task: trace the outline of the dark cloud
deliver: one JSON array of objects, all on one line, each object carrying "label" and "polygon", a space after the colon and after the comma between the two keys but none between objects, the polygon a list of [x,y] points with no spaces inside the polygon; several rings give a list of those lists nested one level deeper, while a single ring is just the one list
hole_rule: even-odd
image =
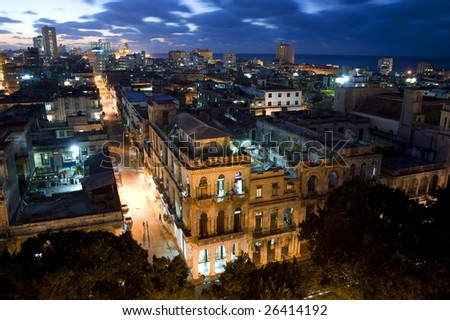
[{"label": "dark cloud", "polygon": [[55,25],[57,23],[56,20],[49,19],[45,18],[40,18],[35,25],[43,25],[41,26],[48,25]]},{"label": "dark cloud", "polygon": [[10,34],[13,33],[7,30],[1,30],[0,28],[0,34]]},{"label": "dark cloud", "polygon": [[37,13],[33,11],[29,10],[22,12],[23,14],[36,15],[37,15]]},{"label": "dark cloud", "polygon": [[[116,0],[103,5],[103,11],[94,14],[84,13],[80,20],[61,23],[45,18],[38,19],[33,26],[38,33],[44,24],[55,26],[61,42],[82,41],[84,37],[97,37],[116,44],[128,41],[134,50],[145,50],[153,52],[164,52],[181,47],[190,50],[198,46],[207,47],[216,52],[231,50],[239,53],[250,52],[274,52],[275,45],[281,41],[285,41],[294,44],[298,53],[360,54],[389,55],[427,55],[431,54],[444,55],[450,50],[450,19],[446,17],[450,9],[450,0],[435,0],[428,5],[420,0],[309,0],[309,11],[304,8],[305,2],[301,0],[197,0],[184,6],[179,0]],[[208,3],[207,9],[218,8],[218,11],[203,10],[191,12],[189,8],[195,4]],[[0,17],[0,23],[20,22],[6,17]],[[90,5],[97,2],[93,0],[83,0]],[[26,14],[35,14],[29,10]],[[103,31],[110,36],[103,36]]]},{"label": "dark cloud", "polygon": [[23,21],[15,20],[11,19],[7,17],[0,17],[0,23],[20,23]]},{"label": "dark cloud", "polygon": [[357,5],[366,4],[374,1],[370,0],[340,0],[339,3],[343,5]]}]

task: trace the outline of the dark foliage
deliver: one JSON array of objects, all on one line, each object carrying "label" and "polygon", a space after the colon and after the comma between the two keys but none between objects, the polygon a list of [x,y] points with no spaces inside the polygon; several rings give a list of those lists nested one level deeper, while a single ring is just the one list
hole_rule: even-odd
[{"label": "dark foliage", "polygon": [[186,280],[188,270],[179,256],[172,260],[165,258],[153,258],[153,264],[148,263],[148,255],[128,233],[118,237],[108,232],[92,232],[75,231],[47,234],[42,234],[35,238],[31,238],[25,241],[20,252],[12,255],[5,253],[0,257],[0,299],[188,299],[192,297],[193,288]]}]

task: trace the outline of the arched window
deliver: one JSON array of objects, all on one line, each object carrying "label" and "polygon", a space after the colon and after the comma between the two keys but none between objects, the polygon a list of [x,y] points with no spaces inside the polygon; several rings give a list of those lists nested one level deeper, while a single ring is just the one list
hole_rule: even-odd
[{"label": "arched window", "polygon": [[366,176],[366,163],[362,163],[360,170],[360,180],[364,181]]},{"label": "arched window", "polygon": [[337,186],[338,179],[337,176],[336,172],[332,171],[328,176],[328,189],[329,191],[333,191]]},{"label": "arched window", "polygon": [[350,167],[349,180],[354,180],[355,178],[356,169],[356,165],[354,164],[353,163]]},{"label": "arched window", "polygon": [[285,228],[289,227],[293,225],[293,208],[288,208],[284,210],[283,225],[284,229]]},{"label": "arched window", "polygon": [[234,226],[233,228],[234,232],[238,232],[241,231],[241,210],[240,208],[236,208],[234,212]]},{"label": "arched window", "polygon": [[308,191],[309,195],[311,193],[315,193],[316,191],[316,184],[317,180],[316,176],[312,175],[314,176],[311,176],[308,180]]},{"label": "arched window", "polygon": [[409,184],[408,192],[408,196],[414,196],[416,195],[418,182],[417,179],[414,178]]},{"label": "arched window", "polygon": [[241,173],[239,172],[238,171],[235,175],[234,189],[234,193],[237,194],[241,194],[244,192],[243,183],[243,178]]},{"label": "arched window", "polygon": [[206,177],[202,177],[200,180],[199,187],[199,198],[203,198],[207,196],[207,188],[208,184],[207,179]]},{"label": "arched window", "polygon": [[419,185],[419,189],[418,191],[419,195],[423,195],[427,193],[428,182],[428,178],[427,177],[423,177],[420,181]]},{"label": "arched window", "polygon": [[225,232],[225,214],[223,210],[220,210],[217,217],[217,234],[219,235],[223,235]]},{"label": "arched window", "polygon": [[378,171],[377,173],[377,162],[375,161],[374,160],[371,164],[371,180],[377,181],[375,180],[377,180]]},{"label": "arched window", "polygon": [[217,183],[217,195],[218,197],[222,197],[225,196],[226,192],[225,191],[225,177],[222,173],[218,178]]},{"label": "arched window", "polygon": [[208,228],[207,230],[208,224],[208,218],[206,213],[202,213],[200,218],[199,227],[199,237],[206,237],[208,234]]},{"label": "arched window", "polygon": [[438,187],[439,179],[438,175],[434,175],[432,178],[430,188],[430,192],[436,191]]},{"label": "arched window", "polygon": [[397,189],[399,189],[403,191],[407,191],[404,189],[406,189],[405,182],[402,178],[397,184]]}]

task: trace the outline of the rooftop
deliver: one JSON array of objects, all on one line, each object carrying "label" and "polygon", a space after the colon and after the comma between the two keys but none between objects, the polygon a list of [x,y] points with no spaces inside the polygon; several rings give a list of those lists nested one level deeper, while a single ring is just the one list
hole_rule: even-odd
[{"label": "rooftop", "polygon": [[159,104],[176,104],[175,101],[176,100],[174,97],[170,96],[153,96],[149,99]]},{"label": "rooftop", "polygon": [[44,197],[27,203],[23,210],[11,223],[12,225],[16,225],[35,222],[77,217],[101,213],[105,213],[120,210],[118,203],[111,207],[110,202],[96,202],[93,200],[89,199],[87,193],[80,191],[56,194],[51,197]]},{"label": "rooftop", "polygon": [[134,103],[147,102],[148,100],[148,96],[140,92],[129,91],[125,91],[124,94],[124,95],[128,100],[129,102]]},{"label": "rooftop", "polygon": [[231,134],[218,129],[210,125],[209,125],[193,116],[187,113],[183,113],[178,115],[178,124],[179,128],[183,130],[187,135],[191,135],[196,140],[212,139],[221,138],[231,137]]}]

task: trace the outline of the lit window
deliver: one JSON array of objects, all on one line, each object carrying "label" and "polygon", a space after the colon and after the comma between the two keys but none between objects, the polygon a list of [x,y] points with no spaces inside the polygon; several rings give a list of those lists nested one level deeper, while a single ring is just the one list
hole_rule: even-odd
[{"label": "lit window", "polygon": [[287,191],[289,192],[293,190],[293,185],[295,185],[291,182],[290,182],[286,184],[286,191]]},{"label": "lit window", "polygon": [[258,198],[262,197],[262,186],[257,186],[256,189],[256,197]]},{"label": "lit window", "polygon": [[49,159],[49,157],[47,153],[43,153],[42,155],[41,153],[41,161],[42,165],[48,165],[50,164]]}]

